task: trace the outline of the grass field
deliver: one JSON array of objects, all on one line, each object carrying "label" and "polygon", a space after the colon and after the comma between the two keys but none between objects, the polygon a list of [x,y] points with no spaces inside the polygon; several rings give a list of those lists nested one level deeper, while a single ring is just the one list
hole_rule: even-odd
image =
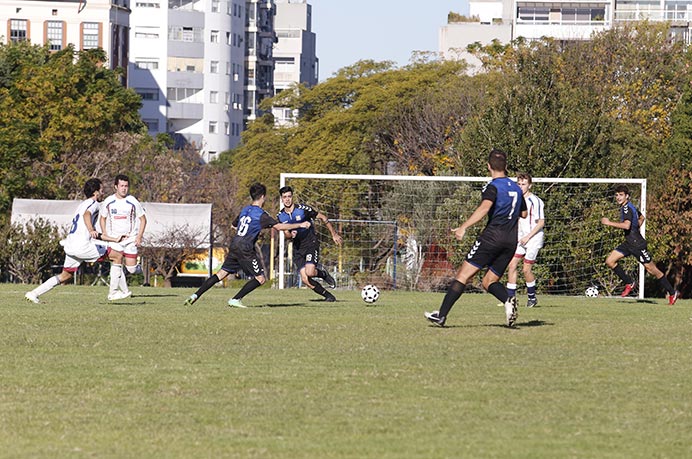
[{"label": "grass field", "polygon": [[212,289],[191,309],[181,304],[194,289],[134,288],[135,297],[108,305],[106,287],[60,287],[43,296],[41,306],[24,302],[23,295],[29,286],[0,284],[2,356],[0,360],[0,457],[251,458],[457,458],[461,457],[538,458],[692,458],[692,301],[682,300],[670,308],[662,299],[649,301],[555,297],[541,297],[538,309],[521,308],[516,329],[504,328],[504,311],[490,295],[466,294],[455,306],[444,330],[427,325],[422,313],[438,307],[443,294],[384,292],[375,306],[367,307],[355,292],[337,291],[338,303],[322,303],[305,290],[258,290],[243,300],[251,309],[229,309],[224,303],[237,289]]}]

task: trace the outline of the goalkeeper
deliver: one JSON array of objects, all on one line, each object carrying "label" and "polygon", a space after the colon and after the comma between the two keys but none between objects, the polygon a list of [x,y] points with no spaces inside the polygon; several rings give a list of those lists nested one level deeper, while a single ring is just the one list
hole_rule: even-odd
[{"label": "goalkeeper", "polygon": [[470,217],[457,228],[452,230],[458,240],[462,240],[467,229],[489,216],[487,224],[472,247],[448,288],[439,311],[426,312],[425,317],[433,324],[443,327],[452,307],[464,292],[467,284],[483,267],[489,267],[482,280],[483,288],[505,304],[506,325],[512,328],[517,318],[516,297],[510,297],[505,286],[499,281],[515,253],[518,237],[518,219],[527,217],[527,209],[521,188],[506,175],[507,155],[502,151],[494,149],[489,153],[488,166],[492,179],[482,190],[480,204]]},{"label": "goalkeeper", "polygon": [[648,251],[647,242],[640,233],[640,228],[644,218],[630,201],[630,194],[627,186],[622,184],[615,187],[615,199],[620,207],[620,222],[614,222],[604,216],[601,220],[601,224],[624,230],[625,241],[611,252],[606,260],[606,265],[613,270],[618,277],[626,284],[621,296],[626,298],[636,285],[632,279],[617,262],[621,259],[628,256],[635,256],[648,272],[656,278],[667,293],[669,304],[674,305],[679,295],[673,288],[663,272],[659,270],[653,261]]}]

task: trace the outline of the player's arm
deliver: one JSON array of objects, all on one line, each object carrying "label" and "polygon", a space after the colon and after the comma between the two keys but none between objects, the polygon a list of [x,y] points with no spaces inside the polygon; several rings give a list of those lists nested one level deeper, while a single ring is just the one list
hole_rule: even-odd
[{"label": "player's arm", "polygon": [[606,217],[602,217],[604,218],[601,218],[601,223],[605,225],[624,230],[629,230],[631,227],[631,220],[627,219],[621,222],[618,222],[612,221]]},{"label": "player's arm", "polygon": [[142,215],[141,217],[140,215],[140,223],[138,233],[135,240],[135,244],[138,248],[141,244],[143,236],[146,226],[147,222],[146,215]]},{"label": "player's arm", "polygon": [[312,225],[307,221],[299,223],[277,223],[271,226],[275,229],[281,231],[290,231],[295,229],[304,228],[308,228]]},{"label": "player's arm", "polygon": [[106,217],[101,214],[99,218],[99,221],[102,232],[101,235],[101,239],[104,240],[108,240],[103,238],[107,238],[110,237],[107,232],[107,228]]},{"label": "player's arm", "polygon": [[337,245],[341,245],[342,241],[342,237],[336,231],[326,215],[318,212],[316,217],[323,222],[330,232],[333,240]]},{"label": "player's arm", "polygon": [[451,230],[455,235],[458,240],[462,240],[464,236],[467,229],[472,226],[484,219],[487,215],[492,207],[493,203],[492,201],[485,199],[481,201],[481,203],[468,219],[464,222],[458,227]]},{"label": "player's arm", "polygon": [[544,228],[545,221],[544,219],[541,219],[537,220],[536,225],[531,231],[531,232],[521,239],[519,242],[523,245],[527,244],[529,240],[530,240]]}]

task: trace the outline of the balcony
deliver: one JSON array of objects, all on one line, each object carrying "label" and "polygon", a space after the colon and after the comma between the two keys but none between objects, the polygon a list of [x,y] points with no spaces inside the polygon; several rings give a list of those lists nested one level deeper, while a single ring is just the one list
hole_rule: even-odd
[{"label": "balcony", "polygon": [[196,103],[178,102],[170,101],[169,104],[167,116],[170,119],[187,119],[198,120],[203,118],[203,111],[204,105],[201,103]]}]

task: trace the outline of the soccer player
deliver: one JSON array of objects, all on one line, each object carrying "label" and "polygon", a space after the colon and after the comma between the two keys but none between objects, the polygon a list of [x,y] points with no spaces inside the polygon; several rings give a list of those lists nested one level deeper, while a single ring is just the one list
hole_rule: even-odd
[{"label": "soccer player", "polygon": [[517,183],[522,190],[527,207],[528,217],[519,219],[518,236],[518,242],[515,254],[508,267],[508,275],[507,290],[510,297],[516,296],[518,273],[518,264],[523,259],[523,272],[526,284],[528,296],[527,307],[533,307],[538,304],[536,293],[536,278],[532,270],[532,266],[536,261],[538,252],[544,246],[544,204],[542,200],[531,192],[532,178],[528,173],[519,173],[517,177]]},{"label": "soccer player", "polygon": [[526,205],[521,188],[506,175],[507,154],[500,150],[494,149],[489,154],[488,167],[492,180],[486,184],[481,193],[481,203],[467,220],[452,230],[458,240],[462,240],[467,229],[479,222],[487,215],[488,219],[487,224],[472,247],[448,288],[439,311],[425,312],[425,317],[433,324],[443,327],[453,305],[462,295],[469,280],[482,268],[489,267],[482,280],[483,288],[505,304],[506,326],[513,327],[517,317],[516,297],[509,297],[505,286],[499,282],[515,252],[518,238],[518,219],[527,215]]},{"label": "soccer player", "polygon": [[635,286],[635,282],[617,262],[624,257],[631,256],[636,257],[649,273],[656,278],[667,293],[669,304],[674,305],[680,293],[674,290],[662,271],[660,271],[652,260],[647,248],[647,242],[640,233],[640,227],[644,220],[644,216],[640,214],[630,200],[630,194],[627,186],[622,184],[615,187],[615,199],[620,208],[620,222],[615,222],[605,217],[601,218],[601,224],[624,230],[625,241],[611,252],[606,259],[606,265],[613,270],[620,279],[626,284],[621,296],[624,297],[628,296]]},{"label": "soccer player", "polygon": [[[72,225],[66,238],[59,243],[64,247],[65,257],[62,271],[59,275],[53,276],[31,291],[25,294],[26,299],[36,304],[40,303],[39,297],[60,284],[64,284],[70,280],[83,262],[94,262],[100,260],[108,251],[108,241],[118,242],[120,238],[113,238],[98,233],[94,225],[97,220],[99,212],[99,204],[104,198],[102,183],[99,179],[93,178],[86,181],[83,190],[87,199],[80,204],[72,221]],[[120,262],[120,254],[111,252],[112,262]]]},{"label": "soccer player", "polygon": [[234,220],[232,225],[237,231],[231,242],[229,251],[220,270],[215,274],[205,280],[200,288],[185,301],[185,305],[193,305],[201,295],[230,274],[234,274],[242,270],[252,278],[227,302],[230,307],[246,308],[241,301],[249,293],[265,283],[266,279],[260,258],[255,249],[255,245],[262,229],[271,228],[278,230],[294,230],[300,228],[310,228],[310,222],[304,222],[292,224],[280,223],[273,218],[262,208],[266,200],[266,187],[262,184],[256,183],[250,186],[251,205],[245,206]]},{"label": "soccer player", "polygon": [[[322,278],[332,289],[336,286],[333,277],[324,269],[318,268],[320,252],[320,244],[313,226],[309,228],[283,232],[286,237],[293,240],[293,261],[299,271],[303,284],[324,298],[324,301],[333,302],[337,299],[327,290],[314,278]],[[284,186],[279,191],[283,207],[277,217],[281,223],[294,223],[302,221],[308,221],[313,225],[315,219],[321,220],[330,232],[333,240],[337,245],[341,245],[343,239],[336,231],[326,215],[317,211],[308,205],[295,203],[293,199],[293,189],[289,186]]]},{"label": "soccer player", "polygon": [[[104,235],[117,238],[122,237],[122,242],[111,245],[112,250],[120,252],[123,256],[125,268],[131,274],[138,272],[137,256],[147,222],[145,212],[140,202],[133,196],[129,194],[129,179],[126,175],[118,174],[114,180],[115,193],[104,200],[101,206],[100,219],[100,224]],[[126,277],[121,264],[111,263],[110,274],[109,298],[120,299],[131,296],[131,292],[127,286]]]}]

